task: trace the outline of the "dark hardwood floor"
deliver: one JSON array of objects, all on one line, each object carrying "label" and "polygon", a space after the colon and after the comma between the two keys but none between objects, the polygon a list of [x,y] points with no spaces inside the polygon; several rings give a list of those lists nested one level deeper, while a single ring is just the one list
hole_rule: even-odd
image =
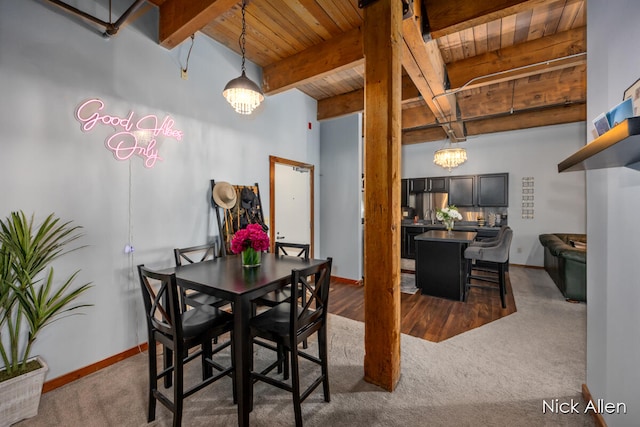
[{"label": "dark hardwood floor", "polygon": [[[413,336],[434,342],[439,342],[459,334],[486,324],[515,312],[516,308],[510,281],[507,273],[507,309],[502,309],[498,290],[477,288],[471,288],[467,302],[461,302],[423,295],[419,291],[412,295],[401,292],[401,332]],[[359,321],[364,321],[364,286],[340,283],[332,281],[329,308],[331,313]]]}]

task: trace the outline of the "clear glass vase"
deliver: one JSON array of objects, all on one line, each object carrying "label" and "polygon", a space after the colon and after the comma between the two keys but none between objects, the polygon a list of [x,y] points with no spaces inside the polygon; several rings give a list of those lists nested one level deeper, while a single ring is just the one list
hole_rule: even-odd
[{"label": "clear glass vase", "polygon": [[450,232],[452,231],[454,224],[454,220],[450,218],[448,219],[444,219],[443,222],[447,231]]},{"label": "clear glass vase", "polygon": [[241,252],[242,259],[242,263],[243,267],[247,268],[256,267],[261,264],[261,252],[257,251],[252,248],[248,248]]}]

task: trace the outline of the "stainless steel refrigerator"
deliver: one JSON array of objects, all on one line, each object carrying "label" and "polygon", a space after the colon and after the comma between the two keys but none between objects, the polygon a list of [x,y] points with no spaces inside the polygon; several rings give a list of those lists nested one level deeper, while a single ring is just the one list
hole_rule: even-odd
[{"label": "stainless steel refrigerator", "polygon": [[444,208],[448,205],[448,193],[423,193],[416,196],[416,214],[425,220],[435,222],[436,220],[436,210]]}]

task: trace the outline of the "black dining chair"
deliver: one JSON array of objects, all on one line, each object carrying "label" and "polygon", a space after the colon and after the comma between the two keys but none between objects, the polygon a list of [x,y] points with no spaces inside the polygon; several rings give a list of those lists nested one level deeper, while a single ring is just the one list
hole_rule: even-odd
[{"label": "black dining chair", "polygon": [[[277,348],[283,348],[284,352],[277,351],[277,360],[259,372],[252,369],[251,373],[253,381],[261,381],[292,393],[296,427],[302,426],[301,404],[321,383],[323,387],[323,395],[326,402],[330,400],[327,341],[327,319],[332,258],[328,258],[325,262],[316,266],[293,270],[291,275],[292,293],[288,301],[271,308],[251,319],[250,324],[250,334],[253,339],[258,338],[275,343]],[[304,391],[300,390],[299,358],[303,358],[319,366],[321,372]],[[300,343],[317,334],[318,353],[317,357],[299,348]],[[284,379],[280,380],[269,373],[283,362],[285,367]],[[290,384],[287,380],[289,363],[291,367]],[[305,292],[308,296],[303,303],[302,296]]]},{"label": "black dining chair", "polygon": [[[233,316],[210,305],[203,305],[186,311],[182,310],[175,274],[164,274],[145,268],[143,264],[137,266],[147,321],[148,339],[149,376],[148,399],[148,422],[155,420],[157,400],[173,412],[173,427],[181,426],[183,400],[211,383],[228,376],[232,378],[234,403],[236,399],[235,374],[233,359],[233,345],[231,345],[230,367],[225,367],[214,361],[213,356],[228,345],[226,344],[213,348],[213,338],[233,330]],[[197,358],[201,358],[202,370],[202,381],[186,389],[184,382],[184,365]],[[170,350],[174,356],[172,362],[158,373],[157,352],[157,344],[163,344],[165,351]],[[173,388],[172,398],[158,387],[159,380],[168,377],[172,378]],[[189,354],[189,349],[199,348]]]},{"label": "black dining chair", "polygon": [[[283,242],[276,242],[274,248],[274,254],[282,256],[293,256],[301,258],[305,260],[309,260],[310,245],[308,244],[291,243]],[[271,292],[255,300],[254,303],[258,305],[272,307],[289,299],[291,295],[291,289],[290,285],[285,287]]]},{"label": "black dining chair", "polygon": [[[497,284],[500,295],[502,308],[506,308],[506,267],[509,261],[509,254],[513,233],[512,228],[506,227],[501,235],[500,240],[496,241],[492,246],[470,246],[465,249],[464,254],[466,261],[466,274],[464,298],[466,302],[471,287],[496,289],[495,286],[490,286],[478,284],[471,280],[494,283]],[[495,267],[497,276],[484,274],[481,275],[473,274],[473,262],[481,262]]]},{"label": "black dining chair", "polygon": [[[176,266],[180,266],[186,263],[192,263],[201,262],[218,258],[219,254],[217,244],[215,242],[206,244],[182,248],[174,248],[174,255]],[[222,307],[230,302],[220,298],[193,290],[188,290],[181,288],[181,297],[182,311],[186,310],[187,306],[194,307],[205,305],[210,305],[216,307]]]}]

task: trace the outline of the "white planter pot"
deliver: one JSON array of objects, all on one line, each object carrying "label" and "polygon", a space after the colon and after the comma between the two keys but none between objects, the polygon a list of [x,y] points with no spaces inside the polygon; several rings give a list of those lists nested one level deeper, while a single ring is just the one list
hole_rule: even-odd
[{"label": "white planter pot", "polygon": [[21,420],[33,417],[37,415],[45,375],[48,370],[48,365],[39,357],[29,360],[37,360],[42,367],[41,368],[0,383],[0,427],[9,426]]}]

